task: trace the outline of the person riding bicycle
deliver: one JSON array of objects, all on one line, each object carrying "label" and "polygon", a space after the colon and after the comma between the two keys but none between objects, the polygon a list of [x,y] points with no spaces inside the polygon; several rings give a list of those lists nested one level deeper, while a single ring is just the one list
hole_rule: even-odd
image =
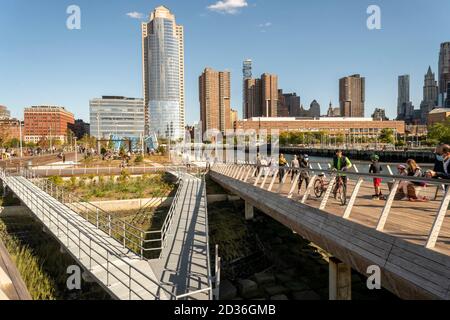
[{"label": "person riding bicycle", "polygon": [[[344,156],[342,150],[336,150],[336,155],[333,159],[332,166],[331,164],[331,169],[334,171],[343,172],[347,171],[352,168],[352,164],[348,157]],[[337,176],[341,178],[343,183],[344,187],[347,188],[347,177],[346,175],[342,173],[338,173]],[[338,190],[338,184],[337,182],[333,193],[335,198]]]}]

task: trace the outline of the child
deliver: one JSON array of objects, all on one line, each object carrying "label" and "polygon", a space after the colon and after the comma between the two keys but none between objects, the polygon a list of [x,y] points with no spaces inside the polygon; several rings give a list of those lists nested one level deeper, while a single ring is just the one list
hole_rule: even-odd
[{"label": "child", "polygon": [[[380,164],[379,163],[379,156],[377,155],[372,155],[371,160],[372,162],[370,166],[369,173],[374,174],[379,174],[382,172],[382,168]],[[380,178],[374,178],[373,180],[375,192],[375,195],[371,197],[373,198],[371,199],[378,200],[383,200],[384,198],[381,191],[381,187],[382,179]]]}]

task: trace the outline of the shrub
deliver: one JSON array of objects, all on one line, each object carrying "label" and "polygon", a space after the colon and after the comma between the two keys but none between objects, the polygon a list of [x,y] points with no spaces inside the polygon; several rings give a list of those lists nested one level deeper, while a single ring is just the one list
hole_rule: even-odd
[{"label": "shrub", "polygon": [[144,157],[140,154],[141,155],[136,156],[135,161],[135,163],[142,163],[144,161]]},{"label": "shrub", "polygon": [[63,179],[59,176],[51,176],[48,180],[54,184],[58,186],[62,186],[64,183]]}]

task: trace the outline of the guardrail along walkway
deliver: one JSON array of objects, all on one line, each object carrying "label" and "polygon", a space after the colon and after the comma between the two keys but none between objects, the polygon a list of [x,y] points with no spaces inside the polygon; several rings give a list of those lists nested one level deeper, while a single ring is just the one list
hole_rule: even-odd
[{"label": "guardrail along walkway", "polygon": [[11,189],[45,226],[46,231],[50,232],[84,269],[88,271],[93,278],[108,291],[111,296],[123,300],[156,300],[173,299],[170,293],[165,291],[160,285],[149,263],[126,248],[116,240],[90,223],[78,214],[49,195],[23,176],[6,176],[2,174],[2,181]]},{"label": "guardrail along walkway", "polygon": [[173,209],[173,215],[171,225],[163,247],[160,260],[151,262],[154,270],[163,286],[179,298],[187,298],[195,300],[208,300],[212,299],[211,291],[212,287],[211,283],[209,259],[208,225],[205,181],[187,174],[178,175],[183,181],[180,192],[177,197],[177,201]]}]

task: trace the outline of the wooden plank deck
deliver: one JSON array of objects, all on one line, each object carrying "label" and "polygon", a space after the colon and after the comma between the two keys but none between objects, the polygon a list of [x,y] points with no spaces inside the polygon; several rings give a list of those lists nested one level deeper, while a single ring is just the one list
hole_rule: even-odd
[{"label": "wooden plank deck", "polygon": [[[368,266],[378,265],[382,272],[382,286],[404,299],[450,299],[450,258],[448,249],[449,229],[449,222],[446,218],[435,250],[425,249],[425,243],[442,197],[428,203],[413,203],[405,201],[395,201],[384,231],[377,231],[375,227],[381,214],[385,201],[372,200],[373,188],[371,179],[363,183],[349,220],[342,218],[345,208],[331,197],[325,210],[318,210],[321,201],[312,194],[306,204],[302,204],[301,200],[304,189],[299,193],[295,190],[291,200],[287,196],[291,188],[289,176],[280,196],[277,192],[279,186],[277,177],[272,192],[268,191],[271,179],[267,179],[264,189],[259,188],[265,178],[261,178],[255,187],[256,177],[251,177],[245,182],[235,179],[236,175],[230,174],[230,170],[223,171],[219,168],[220,173],[214,170],[210,173],[213,180],[284,225],[346,263],[362,274],[366,274]],[[348,197],[352,193],[355,181],[349,180]],[[435,188],[425,191],[424,195],[434,195]],[[384,194],[388,188],[384,185]]]},{"label": "wooden plank deck", "polygon": [[[425,246],[425,244],[442,200],[443,194],[441,190],[436,201],[434,198],[436,190],[436,186],[430,186],[421,191],[420,195],[425,196],[432,200],[428,202],[412,202],[408,201],[394,200],[384,231],[384,232],[411,242],[417,244]],[[372,179],[364,181],[360,189],[350,216],[350,220],[375,229],[385,204],[384,200],[373,200],[372,197],[374,191]],[[448,209],[447,216],[441,230],[435,250],[445,254],[450,255],[450,219],[448,219],[450,211]],[[346,206],[342,206],[339,201],[335,199],[331,196],[329,200],[325,211],[340,217],[343,216]],[[317,198],[312,192],[305,204],[318,209],[323,198]],[[287,197],[291,187],[291,175],[286,180],[280,194]],[[347,197],[350,198],[357,180],[349,175],[348,184]],[[304,182],[300,194],[296,186],[292,199],[300,202],[306,189]],[[387,183],[389,180],[384,179],[382,186],[382,191],[385,196],[389,196],[389,191]],[[277,178],[274,184],[273,191],[279,191],[279,180]],[[250,177],[247,182],[253,184],[258,177]],[[262,177],[258,183],[259,187],[263,181]],[[264,188],[267,189],[269,184],[267,181]],[[325,179],[329,180],[329,176]]]}]

